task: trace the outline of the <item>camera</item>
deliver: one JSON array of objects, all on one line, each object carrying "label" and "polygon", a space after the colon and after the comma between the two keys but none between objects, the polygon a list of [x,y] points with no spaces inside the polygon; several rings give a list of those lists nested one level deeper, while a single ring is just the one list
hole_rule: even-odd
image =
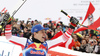
[{"label": "camera", "polygon": [[12,34],[17,34],[18,29],[16,27],[12,27]]}]

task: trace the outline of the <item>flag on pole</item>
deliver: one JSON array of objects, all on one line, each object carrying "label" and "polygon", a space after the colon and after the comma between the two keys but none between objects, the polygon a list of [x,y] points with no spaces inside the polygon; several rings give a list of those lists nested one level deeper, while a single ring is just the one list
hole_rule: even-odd
[{"label": "flag on pole", "polygon": [[95,30],[100,32],[100,30],[97,30],[97,29],[100,25],[100,16],[95,22],[90,25],[89,25],[86,27],[82,27],[78,29],[75,31],[73,32],[75,33],[86,30],[86,29],[90,29]]},{"label": "flag on pole", "polygon": [[4,7],[1,11],[2,13],[6,13],[7,11],[8,10]]},{"label": "flag on pole", "polygon": [[82,23],[83,24],[88,17],[89,15],[94,14],[92,13],[96,10],[95,9],[91,2],[90,2],[86,15]]},{"label": "flag on pole", "polygon": [[4,7],[1,12],[2,12],[7,8]]}]

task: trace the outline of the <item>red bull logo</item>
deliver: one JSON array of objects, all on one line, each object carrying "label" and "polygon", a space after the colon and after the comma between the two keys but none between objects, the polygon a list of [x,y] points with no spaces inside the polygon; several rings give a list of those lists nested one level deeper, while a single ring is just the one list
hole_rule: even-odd
[{"label": "red bull logo", "polygon": [[27,49],[30,48],[38,50],[42,50],[40,49],[44,50],[42,49],[46,50],[47,46],[46,48],[43,44],[36,45],[38,44],[32,43],[34,44],[29,45]]},{"label": "red bull logo", "polygon": [[44,52],[36,51],[31,50],[30,53],[31,54],[37,54],[44,55]]}]

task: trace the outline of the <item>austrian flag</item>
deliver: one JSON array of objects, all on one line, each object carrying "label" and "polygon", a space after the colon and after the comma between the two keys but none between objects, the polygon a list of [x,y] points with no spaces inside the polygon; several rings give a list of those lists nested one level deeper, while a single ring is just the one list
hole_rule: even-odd
[{"label": "austrian flag", "polygon": [[7,11],[6,7],[5,9],[4,7],[1,12],[4,13],[8,12]]},{"label": "austrian flag", "polygon": [[55,39],[63,35],[63,39],[66,41],[63,43],[58,44],[59,46],[64,47],[69,49],[73,49],[72,48],[75,43],[71,36],[72,32],[73,32],[73,30],[69,28],[65,33],[62,33],[61,31],[56,34],[51,40]]},{"label": "austrian flag", "polygon": [[95,7],[93,6],[91,2],[90,2],[86,15],[82,23],[82,25],[89,16],[90,20],[92,20],[92,18],[91,18],[94,11],[95,11]]}]

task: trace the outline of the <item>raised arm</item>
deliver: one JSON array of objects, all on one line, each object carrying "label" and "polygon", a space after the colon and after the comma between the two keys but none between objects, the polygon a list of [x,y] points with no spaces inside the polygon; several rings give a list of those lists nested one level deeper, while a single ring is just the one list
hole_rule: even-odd
[{"label": "raised arm", "polygon": [[[74,17],[71,17],[70,20],[70,28],[63,34],[61,31],[56,34],[56,35],[60,35],[58,36],[54,39],[52,40],[46,41],[48,45],[49,50],[51,48],[62,44],[70,39],[71,39],[71,35],[73,31],[77,25],[79,21]],[[53,38],[54,38],[54,37],[53,36]]]},{"label": "raised arm", "polygon": [[54,47],[60,45],[69,40],[70,37],[71,39],[71,35],[73,31],[74,30],[70,28],[63,34],[61,31],[56,34],[57,35],[61,35],[59,36],[55,39],[47,41],[46,41],[48,45],[48,47],[49,49]]}]

